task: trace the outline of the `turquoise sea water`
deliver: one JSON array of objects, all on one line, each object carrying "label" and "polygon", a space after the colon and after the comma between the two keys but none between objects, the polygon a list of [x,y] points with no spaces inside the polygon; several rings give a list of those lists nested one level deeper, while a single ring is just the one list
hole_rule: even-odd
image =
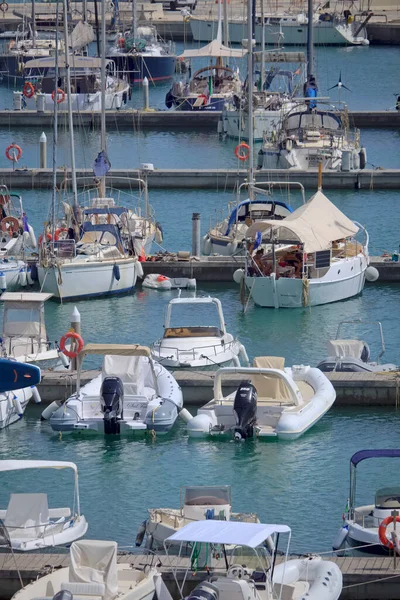
[{"label": "turquoise sea water", "polygon": [[[199,484],[232,484],[234,511],[256,511],[263,521],[285,522],[293,527],[293,551],[327,551],[337,530],[348,494],[349,458],[355,451],[370,447],[397,447],[399,443],[399,414],[393,409],[333,408],[311,431],[295,442],[248,442],[241,444],[217,441],[192,441],[187,438],[184,426],[180,421],[169,436],[157,439],[97,438],[58,438],[40,418],[41,406],[29,406],[22,421],[0,432],[0,458],[25,458],[71,460],[79,465],[82,509],[89,522],[89,537],[116,539],[122,546],[132,546],[139,523],[146,517],[147,507],[179,505],[179,486]],[[316,364],[325,354],[326,341],[334,335],[339,320],[359,318],[382,321],[386,344],[385,360],[400,364],[398,341],[400,337],[400,285],[388,284],[367,285],[362,295],[349,301],[305,309],[281,311],[256,308],[250,303],[245,315],[241,309],[238,287],[234,284],[201,283],[197,293],[215,295],[222,301],[228,330],[240,338],[251,357],[268,354],[285,356],[288,365],[295,363]],[[237,167],[233,154],[234,144],[208,132],[113,132],[109,134],[109,154],[114,167],[136,168],[140,162],[153,162],[156,167]],[[393,105],[393,94],[397,92],[397,48],[327,48],[317,52],[321,93],[336,82],[341,69],[343,81],[354,91],[345,95],[351,108],[386,109]],[[117,342],[149,344],[161,335],[165,306],[176,293],[137,289],[132,296],[77,302],[82,318],[82,333],[86,342]],[[219,190],[154,190],[149,197],[164,230],[164,246],[170,250],[191,249],[191,213],[201,211],[202,233],[226,212],[227,203],[235,198],[221,186]],[[371,190],[349,191],[329,191],[328,196],[343,212],[368,227],[371,254],[396,251],[400,243],[398,217],[400,191],[375,192],[371,181]],[[61,506],[71,498],[70,473],[28,473],[0,477],[0,503],[5,507],[9,491],[47,491],[52,506]],[[364,130],[362,134],[370,162],[376,166],[399,167],[398,131]],[[359,504],[370,503],[378,485],[395,484],[393,465],[379,460],[360,465]],[[15,140],[24,149],[21,165],[38,166],[39,129],[11,129],[3,122],[0,131],[0,149]],[[26,211],[38,234],[49,212],[50,190],[21,190]],[[73,304],[46,303],[47,332],[51,340],[59,339],[68,328]],[[90,168],[98,149],[98,133],[77,130],[76,141],[77,166]],[[67,145],[68,131],[63,127],[59,138],[58,165],[69,164]],[[353,332],[369,341],[374,355],[378,353],[378,335],[365,326]],[[162,107],[167,85],[151,90],[152,106]],[[11,106],[12,91],[5,86],[0,88],[0,106]],[[140,103],[141,91],[134,93],[133,106]],[[0,150],[0,167],[9,166]],[[298,207],[300,199],[293,194],[291,203]],[[385,63],[385,77],[380,76]]]}]

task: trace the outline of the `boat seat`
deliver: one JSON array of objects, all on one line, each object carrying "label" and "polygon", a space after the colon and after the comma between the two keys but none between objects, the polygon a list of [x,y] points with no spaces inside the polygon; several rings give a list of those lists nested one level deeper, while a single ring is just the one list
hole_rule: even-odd
[{"label": "boat seat", "polygon": [[166,328],[164,334],[164,338],[175,338],[198,337],[222,337],[223,333],[218,327],[208,326],[200,326],[198,327],[186,327]]},{"label": "boat seat", "polygon": [[[49,508],[48,510],[49,518],[52,519],[68,518],[71,517],[71,509],[69,508],[52,508],[54,509]],[[6,509],[0,509],[0,519],[4,521],[6,517],[7,511]]]},{"label": "boat seat", "polygon": [[75,599],[77,594],[87,596],[98,596],[102,597],[105,593],[105,587],[104,583],[92,582],[94,583],[72,582],[62,582],[61,585],[61,591],[68,591],[72,593]]},{"label": "boat seat", "polygon": [[306,402],[310,401],[315,394],[315,390],[314,389],[311,385],[304,381],[300,381],[296,380],[296,384],[299,389],[304,401]]}]

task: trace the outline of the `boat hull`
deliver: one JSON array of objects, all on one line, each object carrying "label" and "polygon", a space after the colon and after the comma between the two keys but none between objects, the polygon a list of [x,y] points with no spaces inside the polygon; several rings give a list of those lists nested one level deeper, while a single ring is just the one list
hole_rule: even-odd
[{"label": "boat hull", "polygon": [[[136,259],[128,259],[124,260],[90,262],[64,263],[59,268],[52,266],[46,268],[42,266],[38,266],[39,283],[43,292],[52,293],[54,298],[61,301],[125,293],[131,292],[135,286],[137,276]],[[116,275],[115,266],[119,267],[119,280]]]},{"label": "boat hull", "polygon": [[[33,394],[31,386],[27,388],[17,390],[10,392],[0,393],[0,429],[3,429],[16,422],[21,419],[24,412]],[[20,409],[18,408],[14,398],[14,395],[19,403]]]},{"label": "boat hull", "polygon": [[175,106],[175,110],[184,111],[208,111],[206,112],[215,111],[221,111],[224,109],[225,105],[229,98],[220,96],[211,96],[207,103],[199,106],[194,106],[198,98],[197,94],[196,96],[180,97],[173,96],[172,99],[173,105]]},{"label": "boat hull", "polygon": [[145,76],[152,83],[164,82],[170,80],[175,74],[176,56],[151,56],[115,54],[111,54],[107,57],[115,62],[117,70],[120,74],[127,76],[130,83],[142,83]]},{"label": "boat hull", "polygon": [[[222,124],[222,132],[231,138],[249,141],[249,126],[247,113],[241,113],[235,110],[224,110],[221,118]],[[285,112],[281,111],[254,110],[254,142],[263,141],[265,133],[269,133],[273,130],[278,130]]]}]

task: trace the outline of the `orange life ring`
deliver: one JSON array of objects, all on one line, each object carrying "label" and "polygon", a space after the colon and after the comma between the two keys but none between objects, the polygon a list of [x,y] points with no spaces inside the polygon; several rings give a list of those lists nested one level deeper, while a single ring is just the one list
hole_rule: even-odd
[{"label": "orange life ring", "polygon": [[198,99],[202,98],[203,100],[202,106],[203,105],[207,104],[207,103],[209,99],[205,94],[200,94],[198,97]]},{"label": "orange life ring", "polygon": [[[22,149],[18,145],[13,143],[9,145],[6,149],[5,154],[8,160],[12,161],[13,162],[17,162],[22,156]],[[13,150],[14,148],[17,152],[17,154],[13,153],[14,154],[11,154],[11,150]]]},{"label": "orange life ring", "polygon": [[6,217],[1,220],[1,228],[2,232],[8,233],[11,235],[19,229],[19,222],[17,218],[10,216]]},{"label": "orange life ring", "polygon": [[[388,525],[392,523],[394,521],[394,517],[392,516],[387,516],[382,522],[379,527],[378,534],[382,545],[389,549],[393,549],[395,547],[394,546],[393,542],[388,539],[386,535],[386,530]],[[396,518],[396,522],[400,524],[400,518],[398,515]]]},{"label": "orange life ring", "polygon": [[58,241],[60,238],[60,234],[64,232],[68,233],[68,228],[63,227],[59,227],[55,232],[55,238],[54,236],[55,241]]},{"label": "orange life ring", "polygon": [[168,281],[168,277],[161,275],[160,274],[157,278],[157,282],[159,282]]},{"label": "orange life ring", "polygon": [[[84,342],[81,336],[74,332],[70,331],[63,335],[60,341],[60,349],[67,357],[72,358],[76,358],[82,350],[84,346]],[[66,349],[66,343],[68,339],[72,339],[76,341],[78,345],[76,350],[72,351]]]},{"label": "orange life ring", "polygon": [[23,89],[23,95],[28,98],[32,98],[33,97],[35,93],[35,89],[34,85],[30,82],[25,82]]},{"label": "orange life ring", "polygon": [[[65,99],[65,92],[60,88],[58,88],[57,91],[57,104],[58,104],[62,103]],[[55,99],[55,90],[52,91],[51,97],[54,103]]]},{"label": "orange life ring", "polygon": [[124,37],[120,37],[118,40],[117,44],[119,48],[125,48],[125,39]]},{"label": "orange life ring", "polygon": [[[52,234],[48,233],[46,233],[46,240],[48,241],[52,241]],[[43,235],[40,235],[38,239],[38,242],[39,246],[42,245],[43,239]]]},{"label": "orange life ring", "polygon": [[[250,147],[247,143],[241,142],[235,149],[235,155],[238,159],[242,161],[246,161],[249,157],[250,153]],[[247,150],[247,153],[241,153],[241,149]]]}]

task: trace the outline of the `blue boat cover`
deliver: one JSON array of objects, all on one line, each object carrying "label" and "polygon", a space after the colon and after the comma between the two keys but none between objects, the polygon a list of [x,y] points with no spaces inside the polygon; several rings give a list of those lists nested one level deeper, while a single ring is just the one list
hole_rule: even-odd
[{"label": "blue boat cover", "polygon": [[116,207],[98,208],[95,207],[91,208],[87,208],[84,210],[84,214],[88,215],[89,214],[115,214],[119,216],[125,212],[127,211],[127,209],[123,207]]},{"label": "blue boat cover", "polygon": [[0,358],[0,392],[6,392],[19,389],[23,389],[40,383],[41,375],[40,368],[34,365],[28,364],[5,358]]},{"label": "blue boat cover", "polygon": [[293,209],[289,205],[284,202],[279,201],[275,201],[270,198],[268,199],[260,199],[252,200],[248,199],[241,202],[234,208],[230,216],[227,229],[225,235],[229,234],[231,227],[235,222],[237,213],[242,207],[252,204],[269,204],[273,205],[274,204],[286,208],[289,212],[293,212]]},{"label": "blue boat cover", "polygon": [[351,460],[351,464],[355,466],[355,467],[362,461],[369,458],[375,458],[396,457],[400,457],[400,449],[375,449],[371,450],[363,450],[359,451],[352,456]]}]

